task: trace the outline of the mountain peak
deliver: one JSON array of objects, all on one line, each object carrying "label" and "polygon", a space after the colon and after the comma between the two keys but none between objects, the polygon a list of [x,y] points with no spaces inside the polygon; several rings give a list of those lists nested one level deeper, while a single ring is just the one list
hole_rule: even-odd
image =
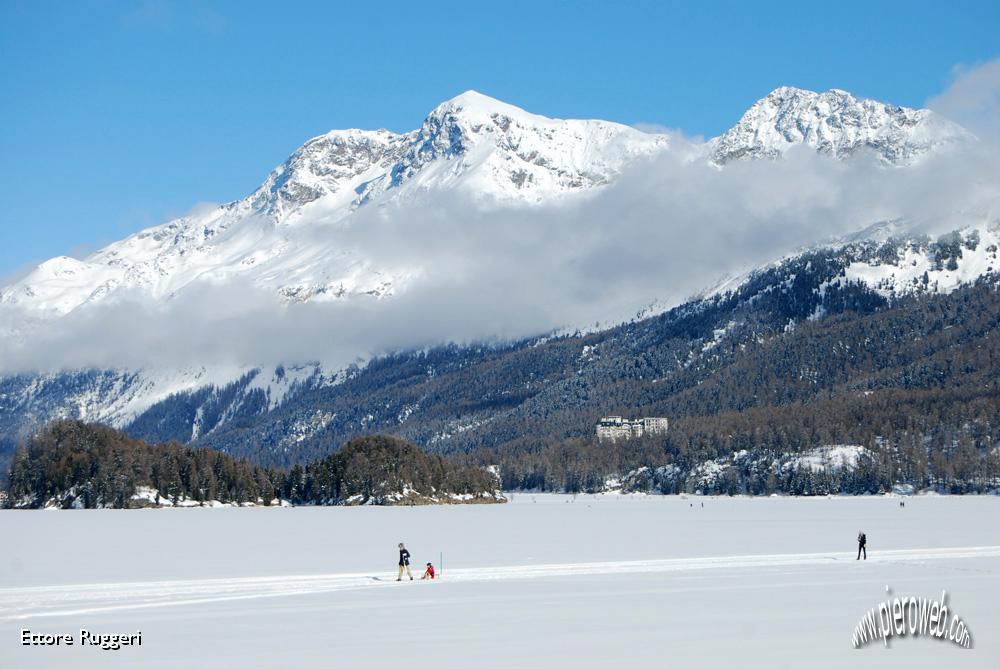
[{"label": "mountain peak", "polygon": [[776,158],[793,146],[806,145],[821,153],[843,158],[863,149],[872,151],[888,164],[901,164],[909,162],[938,146],[968,137],[966,130],[925,109],[913,109],[869,99],[860,99],[843,89],[831,89],[821,93],[787,86],[777,88],[751,106],[733,128],[712,141],[712,160],[717,164],[748,158]]},{"label": "mountain peak", "polygon": [[818,94],[813,91],[792,86],[780,86],[771,91],[767,96],[756,102],[760,103],[764,100],[772,99],[787,99],[807,95],[814,96]]},{"label": "mountain peak", "polygon": [[546,117],[530,113],[519,107],[470,89],[440,104],[428,115],[428,119],[439,119],[445,117],[452,117],[465,119],[472,123],[485,123],[497,117],[505,117],[535,123],[553,121]]},{"label": "mountain peak", "polygon": [[790,86],[782,86],[775,89],[755,104],[760,104],[769,100],[813,100],[817,98],[825,96],[831,99],[842,99],[857,100],[850,92],[843,89],[833,88],[821,93],[813,90]]},{"label": "mountain peak", "polygon": [[406,153],[391,170],[389,180],[381,185],[390,190],[416,180],[421,187],[449,187],[461,183],[478,198],[532,202],[605,184],[634,158],[661,150],[668,145],[666,137],[649,135],[624,125],[598,120],[566,120],[537,115],[473,90],[469,90],[440,104],[427,116]]},{"label": "mountain peak", "polygon": [[491,107],[494,106],[511,106],[500,100],[484,94],[473,89],[469,89],[456,96],[443,102],[440,106],[448,105],[453,106]]},{"label": "mountain peak", "polygon": [[253,210],[281,219],[305,205],[322,198],[332,203],[337,201],[346,206],[355,197],[354,188],[390,167],[404,151],[411,137],[382,129],[374,130],[347,129],[331,131],[309,140],[293,153],[284,163],[273,170],[262,185],[250,197],[250,205]]}]

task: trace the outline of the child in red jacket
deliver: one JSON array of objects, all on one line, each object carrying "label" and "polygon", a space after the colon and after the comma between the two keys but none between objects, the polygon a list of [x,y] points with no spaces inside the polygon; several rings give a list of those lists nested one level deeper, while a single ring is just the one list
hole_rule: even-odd
[{"label": "child in red jacket", "polygon": [[429,561],[426,565],[426,569],[424,573],[421,578],[421,580],[425,580],[429,578],[429,579],[434,580],[435,578],[435,570],[432,564]]}]

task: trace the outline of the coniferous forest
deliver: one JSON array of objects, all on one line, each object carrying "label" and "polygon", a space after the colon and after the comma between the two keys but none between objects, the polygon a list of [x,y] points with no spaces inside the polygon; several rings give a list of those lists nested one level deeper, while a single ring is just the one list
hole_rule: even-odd
[{"label": "coniferous forest", "polygon": [[165,505],[199,506],[210,503],[270,505],[288,501],[297,504],[411,504],[503,501],[495,475],[485,470],[453,463],[439,455],[431,455],[399,439],[377,435],[355,439],[337,453],[311,465],[286,471],[251,465],[245,460],[209,449],[170,444],[152,446],[109,427],[68,420],[50,424],[16,451],[9,476],[9,505],[24,509],[55,505],[64,508],[130,508]]}]

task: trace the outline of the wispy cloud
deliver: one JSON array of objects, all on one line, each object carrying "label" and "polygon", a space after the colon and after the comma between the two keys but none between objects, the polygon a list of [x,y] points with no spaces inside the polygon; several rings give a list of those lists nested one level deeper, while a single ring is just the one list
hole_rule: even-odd
[{"label": "wispy cloud", "polygon": [[948,89],[927,101],[928,107],[961,124],[985,140],[1000,144],[1000,57],[975,66],[957,66],[953,71],[954,78]]},{"label": "wispy cloud", "polygon": [[228,21],[224,15],[211,7],[205,5],[191,6],[187,3],[180,4],[172,0],[144,0],[122,16],[122,24],[128,28],[148,30],[167,33],[177,30],[191,30],[212,35],[222,35],[228,28]]},{"label": "wispy cloud", "polygon": [[169,0],[144,0],[122,16],[122,23],[127,27],[132,28],[151,29],[164,32],[168,32],[174,28],[176,20],[176,8],[175,3]]}]

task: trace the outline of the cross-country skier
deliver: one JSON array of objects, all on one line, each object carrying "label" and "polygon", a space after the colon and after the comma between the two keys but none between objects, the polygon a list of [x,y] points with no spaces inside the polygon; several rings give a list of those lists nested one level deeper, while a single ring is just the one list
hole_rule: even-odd
[{"label": "cross-country skier", "polygon": [[399,569],[397,581],[401,581],[405,569],[406,574],[409,576],[410,580],[414,580],[409,567],[410,553],[405,547],[403,543],[399,543],[398,547],[399,549]]},{"label": "cross-country skier", "polygon": [[864,532],[859,530],[858,539],[858,555],[856,559],[859,560],[861,559],[862,553],[864,553],[864,559],[867,560],[866,545],[866,536]]},{"label": "cross-country skier", "polygon": [[435,579],[435,570],[431,562],[426,563],[426,568],[420,580],[424,580],[428,579],[433,580]]}]

